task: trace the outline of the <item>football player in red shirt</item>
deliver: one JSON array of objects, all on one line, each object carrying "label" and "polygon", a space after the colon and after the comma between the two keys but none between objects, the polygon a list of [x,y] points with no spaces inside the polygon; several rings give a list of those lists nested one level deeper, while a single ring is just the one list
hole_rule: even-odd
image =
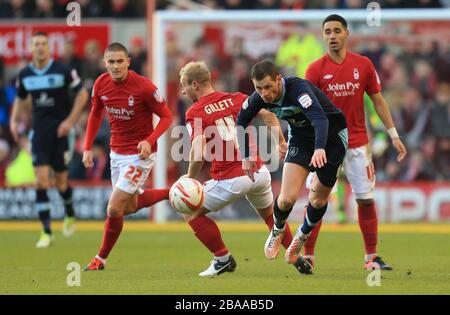
[{"label": "football player in red shirt", "polygon": [[[164,100],[158,93],[156,86],[148,79],[139,75],[129,69],[130,59],[126,47],[119,43],[111,43],[104,53],[104,60],[107,72],[98,77],[94,85],[92,93],[92,105],[87,127],[83,158],[84,167],[93,167],[93,159],[92,146],[103,118],[104,110],[109,114],[111,133],[110,147],[111,169],[111,177],[113,189],[108,205],[103,241],[100,250],[84,270],[101,270],[105,268],[107,258],[121,232],[123,225],[123,216],[134,213],[138,210],[168,198],[169,189],[152,189],[142,190],[155,161],[157,148],[157,140],[170,126],[172,122],[172,115]],[[160,119],[154,130],[152,122],[153,114],[158,115]]]},{"label": "football player in red shirt", "polygon": [[[180,70],[180,82],[182,89],[182,94],[187,96],[194,102],[186,113],[186,125],[191,136],[192,142],[188,172],[184,177],[195,178],[201,170],[205,159],[212,160],[212,166],[210,170],[211,179],[204,184],[205,202],[202,208],[190,215],[183,214],[184,218],[191,227],[196,236],[210,251],[214,256],[212,263],[207,269],[198,275],[202,277],[210,277],[226,272],[233,272],[236,266],[236,262],[223,242],[220,231],[216,223],[210,218],[205,215],[210,212],[215,212],[245,196],[271,230],[274,223],[273,214],[273,196],[271,188],[271,175],[264,163],[258,158],[256,165],[257,171],[254,176],[253,180],[244,174],[237,139],[236,126],[236,118],[243,103],[247,100],[248,96],[241,93],[226,93],[215,91],[212,85],[210,72],[205,62],[190,62]],[[270,125],[278,126],[279,141],[285,143],[278,121],[274,115],[266,110],[261,110],[259,116]],[[287,223],[283,238],[276,239],[288,248],[292,240],[292,235]],[[271,253],[265,253],[268,257],[273,259],[277,255],[269,257]]]},{"label": "football player in red shirt", "polygon": [[[392,270],[392,268],[377,255],[377,227],[378,223],[374,199],[375,175],[366,127],[364,109],[364,93],[367,92],[374,104],[375,109],[386,129],[398,154],[397,161],[402,161],[407,152],[397,132],[388,106],[381,93],[381,83],[372,62],[366,57],[348,51],[346,47],[346,41],[349,35],[346,19],[334,13],[323,20],[323,37],[327,46],[327,53],[322,57],[311,64],[306,71],[306,78],[322,90],[343,113],[346,117],[349,135],[349,147],[343,165],[346,176],[350,183],[358,205],[358,219],[365,245],[365,269],[375,269]],[[305,257],[314,262],[314,247],[320,228],[320,224],[315,227],[305,246]]]}]

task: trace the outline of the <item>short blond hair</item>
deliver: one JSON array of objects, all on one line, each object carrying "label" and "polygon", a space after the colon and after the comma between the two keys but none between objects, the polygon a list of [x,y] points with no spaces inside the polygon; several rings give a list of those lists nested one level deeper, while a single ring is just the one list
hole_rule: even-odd
[{"label": "short blond hair", "polygon": [[205,62],[201,61],[196,61],[198,62],[191,61],[182,68],[179,73],[181,79],[184,77],[187,81],[188,84],[190,84],[194,81],[197,81],[199,83],[204,83],[211,82],[211,75],[209,70]]}]

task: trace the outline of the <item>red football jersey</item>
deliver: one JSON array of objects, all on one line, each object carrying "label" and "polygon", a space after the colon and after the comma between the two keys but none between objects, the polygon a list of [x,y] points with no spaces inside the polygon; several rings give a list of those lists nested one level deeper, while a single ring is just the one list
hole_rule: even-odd
[{"label": "red football jersey", "polygon": [[[103,109],[105,109],[109,116],[111,131],[111,135],[110,146],[112,151],[121,154],[138,154],[137,144],[141,141],[149,138],[152,148],[152,152],[156,152],[157,148],[156,139],[152,139],[153,127],[153,113],[161,117],[171,116],[163,98],[159,95],[156,87],[149,79],[145,78],[130,70],[127,77],[124,81],[118,82],[114,81],[108,73],[102,74],[95,82],[93,89],[91,102],[92,106],[90,114],[96,117],[103,114]],[[90,150],[95,137],[96,131],[89,130],[86,140],[85,150]]]},{"label": "red football jersey", "polygon": [[[218,180],[228,179],[245,175],[242,170],[242,165],[236,133],[236,119],[242,105],[248,96],[241,93],[230,94],[230,93],[215,92],[203,97],[193,104],[186,112],[186,124],[191,136],[191,141],[198,135],[203,134],[206,138],[207,142],[206,151],[206,159],[213,162],[210,172],[211,178]],[[257,163],[258,170],[263,164],[258,156]]]},{"label": "red football jersey", "polygon": [[341,64],[336,63],[326,54],[321,58],[310,64],[306,72],[306,79],[310,81],[315,85],[320,88],[345,115],[349,132],[349,148],[353,148],[362,146],[368,144],[368,138],[366,128],[364,109],[364,91],[370,95],[375,94],[381,91],[381,83],[372,62],[366,57],[348,51],[345,58]]}]

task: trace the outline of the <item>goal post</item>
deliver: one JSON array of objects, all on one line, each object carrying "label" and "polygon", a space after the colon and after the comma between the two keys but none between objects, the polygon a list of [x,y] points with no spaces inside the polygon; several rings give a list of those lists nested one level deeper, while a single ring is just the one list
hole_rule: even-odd
[{"label": "goal post", "polygon": [[[172,23],[251,23],[308,22],[320,23],[327,16],[331,14],[339,14],[345,17],[348,22],[370,22],[374,17],[379,19],[382,28],[383,22],[394,21],[450,21],[450,9],[410,9],[406,10],[396,9],[382,9],[376,12],[372,9],[362,10],[303,10],[299,11],[275,10],[256,10],[222,11],[207,10],[203,11],[154,11],[153,21],[151,49],[153,50],[152,57],[152,76],[162,96],[167,97],[167,77],[166,40],[168,25]],[[155,188],[167,187],[167,157],[169,135],[167,131],[158,141],[158,153],[155,167],[154,178]],[[155,207],[154,221],[160,223],[167,221],[171,210],[169,202],[160,202]]]}]

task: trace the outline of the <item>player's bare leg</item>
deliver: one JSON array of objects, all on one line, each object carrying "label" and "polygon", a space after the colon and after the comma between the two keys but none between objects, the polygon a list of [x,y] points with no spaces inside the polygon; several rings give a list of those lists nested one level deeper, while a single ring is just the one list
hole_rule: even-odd
[{"label": "player's bare leg", "polygon": [[209,267],[198,275],[202,277],[212,277],[220,274],[224,272],[233,272],[236,267],[236,262],[224,243],[219,229],[216,223],[210,218],[205,215],[209,212],[206,208],[202,208],[189,215],[183,214],[184,219],[191,227],[195,235],[214,256]]},{"label": "player's bare leg", "polygon": [[84,270],[101,270],[105,268],[106,263],[106,259],[111,251],[121,232],[123,227],[123,216],[135,213],[142,208],[150,206],[164,199],[168,199],[169,189],[147,189],[141,194],[133,194],[125,192],[118,188],[115,188],[109,201],[107,212],[107,216],[105,224],[104,236],[101,248],[98,254]]},{"label": "player's bare leg", "polygon": [[107,258],[119,237],[123,227],[123,217],[126,209],[128,212],[137,201],[137,196],[123,191],[118,188],[114,188],[109,201],[107,211],[107,216],[105,224],[103,241],[100,250],[97,255],[85,269],[85,271],[92,270],[103,270],[105,267]]},{"label": "player's bare leg", "polygon": [[135,196],[135,198],[131,199],[129,205],[125,211],[124,215],[132,214],[138,212],[141,208],[149,207],[163,200],[169,199],[169,194],[170,188],[166,188],[164,189],[147,189],[141,194]]},{"label": "player's bare leg", "polygon": [[46,248],[50,246],[53,241],[53,237],[51,227],[50,202],[47,193],[49,186],[49,173],[50,169],[48,165],[43,165],[34,167],[34,170],[36,178],[36,201],[35,208],[37,211],[41,222],[43,227],[40,238],[36,245],[37,248]]},{"label": "player's bare leg", "polygon": [[65,217],[63,223],[63,236],[69,237],[73,235],[75,231],[75,220],[76,222],[75,213],[73,207],[72,189],[69,185],[68,180],[68,171],[64,171],[62,172],[55,172],[55,181],[57,189],[60,195],[63,200],[65,213]]}]

